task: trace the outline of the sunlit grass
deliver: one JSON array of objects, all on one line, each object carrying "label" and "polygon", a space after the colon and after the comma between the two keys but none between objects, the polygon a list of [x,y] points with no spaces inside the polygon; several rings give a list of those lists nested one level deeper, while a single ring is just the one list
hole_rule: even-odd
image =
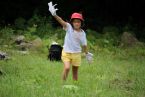
[{"label": "sunlit grass", "polygon": [[[108,52],[93,52],[96,53],[95,55],[94,61],[90,66],[85,59],[85,58],[82,59],[82,63],[80,68],[79,69],[79,80],[76,85],[77,85],[79,89],[77,91],[73,90],[65,89],[62,88],[61,76],[63,67],[63,63],[61,62],[51,62],[47,60],[47,54],[45,53],[42,54],[30,52],[30,54],[28,55],[22,55],[18,53],[15,51],[11,52],[11,57],[12,59],[8,61],[0,61],[0,70],[2,70],[3,74],[4,75],[0,75],[0,97],[145,97],[145,75],[145,61],[144,50],[139,50],[141,51],[136,50],[135,49],[133,53],[133,50],[127,50],[131,52],[125,53],[128,51],[118,50],[117,49],[116,53]],[[70,71],[69,77],[66,83],[72,85],[75,83],[72,80],[72,74]],[[137,52],[139,53],[134,53]]]}]

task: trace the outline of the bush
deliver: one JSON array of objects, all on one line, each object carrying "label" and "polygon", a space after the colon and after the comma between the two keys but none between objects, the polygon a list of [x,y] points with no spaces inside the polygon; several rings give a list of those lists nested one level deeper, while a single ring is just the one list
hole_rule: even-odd
[{"label": "bush", "polygon": [[24,18],[20,17],[15,20],[15,25],[16,29],[20,29],[24,30],[26,27],[26,20]]},{"label": "bush", "polygon": [[54,31],[51,25],[47,23],[48,24],[43,24],[39,25],[35,33],[32,33],[36,35],[37,35],[42,38],[51,36],[52,33],[54,33]]},{"label": "bush", "polygon": [[109,27],[104,27],[103,32],[104,33],[103,38],[104,38],[104,42],[106,45],[107,46],[118,46],[120,41],[120,37],[119,30],[117,27],[111,26],[107,26]]},{"label": "bush", "polygon": [[41,23],[41,17],[35,14],[36,15],[31,16],[33,17],[29,19],[27,23],[29,27],[32,27],[33,25],[37,25]]},{"label": "bush", "polygon": [[54,30],[51,24],[51,18],[48,17],[48,18],[40,16],[36,14],[30,19],[29,19],[27,23],[28,25],[27,29],[29,34],[34,35],[36,35],[42,38],[49,37],[54,31]]},{"label": "bush", "polygon": [[9,44],[10,39],[11,41],[11,36],[13,35],[14,31],[12,28],[6,27],[0,30],[0,44]]},{"label": "bush", "polygon": [[37,27],[38,26],[34,25],[31,27],[27,27],[27,30],[25,32],[25,37],[26,35],[29,39],[32,38],[33,40],[33,36],[38,36],[33,33],[36,33],[37,29]]}]

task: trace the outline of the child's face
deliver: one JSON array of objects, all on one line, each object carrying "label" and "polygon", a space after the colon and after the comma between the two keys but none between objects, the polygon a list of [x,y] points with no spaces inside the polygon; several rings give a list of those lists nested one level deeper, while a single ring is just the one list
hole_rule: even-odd
[{"label": "child's face", "polygon": [[81,27],[81,20],[77,19],[74,19],[72,22],[74,29],[80,29]]}]

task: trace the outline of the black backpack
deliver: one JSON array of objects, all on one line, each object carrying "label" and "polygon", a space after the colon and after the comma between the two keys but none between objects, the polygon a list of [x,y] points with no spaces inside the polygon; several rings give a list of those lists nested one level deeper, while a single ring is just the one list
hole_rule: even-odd
[{"label": "black backpack", "polygon": [[61,59],[61,55],[62,49],[61,45],[56,44],[52,44],[49,49],[48,59],[51,61],[60,61]]}]

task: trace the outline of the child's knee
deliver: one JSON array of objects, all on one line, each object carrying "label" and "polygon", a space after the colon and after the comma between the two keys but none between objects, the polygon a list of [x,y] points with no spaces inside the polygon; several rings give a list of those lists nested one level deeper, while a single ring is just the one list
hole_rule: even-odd
[{"label": "child's knee", "polygon": [[69,71],[70,69],[70,67],[65,67],[65,71]]}]

